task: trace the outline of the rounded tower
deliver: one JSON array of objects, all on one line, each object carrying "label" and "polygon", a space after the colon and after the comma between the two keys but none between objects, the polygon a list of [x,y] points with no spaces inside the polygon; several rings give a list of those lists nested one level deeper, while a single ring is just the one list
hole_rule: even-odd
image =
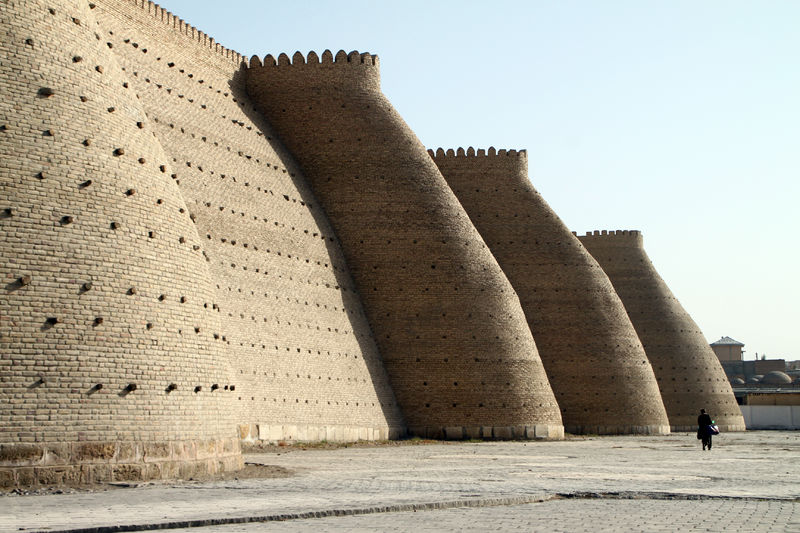
[{"label": "rounded tower", "polygon": [[573,433],[618,434],[628,433],[669,434],[669,424],[651,366],[621,302],[604,272],[534,188],[528,179],[527,154],[523,151],[458,149],[445,151],[440,148],[429,153],[499,263],[518,295],[560,408],[565,430]]},{"label": "rounded tower", "polygon": [[100,34],[89,3],[72,0],[52,2],[18,0],[4,6],[0,17],[5,33],[0,48],[0,82],[5,97],[0,104],[0,277],[0,483],[9,486],[179,477],[241,468],[242,458],[228,410],[232,387],[228,366],[214,336],[218,328],[211,282],[199,237],[179,191],[170,178],[171,168],[133,91]]},{"label": "rounded tower", "polygon": [[690,431],[696,429],[699,410],[705,407],[723,431],[743,431],[745,427],[743,416],[719,361],[697,325],[671,292],[654,267],[644,249],[640,231],[595,231],[579,239],[606,272],[620,297],[635,328],[653,367],[672,429],[676,431]]},{"label": "rounded tower", "polygon": [[405,433],[405,425],[381,360],[376,343],[333,230],[297,165],[247,95],[239,55],[222,47],[185,21],[152,3],[104,1],[93,11],[120,66],[126,72],[161,146],[174,165],[173,178],[193,216],[216,291],[217,315],[221,322],[219,338],[237,381],[231,415],[236,420],[241,440],[296,441],[343,441],[396,439]]},{"label": "rounded tower", "polygon": [[316,54],[273,57],[253,58],[246,73],[248,93],[300,164],[334,227],[361,296],[394,391],[412,434],[456,438],[562,437],[563,431],[560,414],[516,294],[424,148],[380,91],[378,59],[375,55],[326,51],[320,59]]}]

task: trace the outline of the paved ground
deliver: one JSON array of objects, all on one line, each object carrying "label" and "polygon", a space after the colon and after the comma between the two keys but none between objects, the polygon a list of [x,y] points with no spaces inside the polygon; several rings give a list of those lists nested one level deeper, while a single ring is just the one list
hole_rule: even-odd
[{"label": "paved ground", "polygon": [[712,452],[703,452],[692,434],[677,434],[665,437],[601,437],[557,442],[474,443],[326,450],[288,450],[282,453],[248,455],[246,460],[293,469],[297,474],[289,478],[182,484],[154,484],[135,488],[93,493],[0,497],[0,531],[65,530],[87,528],[110,528],[131,525],[136,529],[191,526],[194,533],[254,531],[484,531],[488,529],[503,531],[800,531],[800,432],[749,432],[720,435]]}]

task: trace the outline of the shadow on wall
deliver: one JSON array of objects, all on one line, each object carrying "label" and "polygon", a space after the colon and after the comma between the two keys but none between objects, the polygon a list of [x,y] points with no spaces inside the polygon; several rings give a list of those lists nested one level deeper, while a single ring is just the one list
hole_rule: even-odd
[{"label": "shadow on wall", "polygon": [[[343,292],[343,303],[349,317],[351,313],[364,318],[364,324],[369,330],[368,341],[359,335],[354,335],[362,354],[376,353],[378,358],[362,357],[374,385],[389,382],[372,329],[362,308],[360,295]],[[247,63],[243,61],[239,69],[228,83],[231,93],[239,101],[241,110],[266,137],[281,140],[263,115],[242,103],[251,100],[246,88],[246,77]],[[302,175],[291,173],[289,176],[303,201],[308,205],[314,206],[310,213],[318,227],[325,228],[325,232],[336,236],[336,234],[321,204]],[[357,287],[344,260],[344,255],[338,243],[338,237],[329,237],[324,240],[329,257],[338,258],[347,269],[346,271],[333,270],[338,287]],[[397,405],[394,391],[391,391],[391,402],[380,402],[381,410],[385,419],[391,422],[397,418],[397,411],[391,408]],[[303,169],[290,153],[283,148],[284,144],[280,142],[272,147],[280,151],[281,157],[290,161],[293,168]],[[354,323],[350,320],[352,331],[356,332],[364,327]],[[401,426],[406,427],[405,420]],[[376,391],[380,397],[381,391]]]}]

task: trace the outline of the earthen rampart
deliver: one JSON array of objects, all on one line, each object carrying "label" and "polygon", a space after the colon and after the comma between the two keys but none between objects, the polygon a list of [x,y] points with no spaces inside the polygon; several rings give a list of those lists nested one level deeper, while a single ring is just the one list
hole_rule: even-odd
[{"label": "earthen rampart", "polygon": [[534,188],[528,178],[527,153],[523,150],[438,149],[429,153],[507,276],[518,295],[560,408],[566,431],[574,433],[614,434],[619,433],[669,433],[669,424],[651,366],[621,303],[605,273]]},{"label": "earthen rampart", "polygon": [[704,408],[712,415],[720,427],[728,431],[744,431],[744,421],[723,369],[699,328],[672,293],[658,273],[644,250],[642,236],[639,231],[618,230],[614,231],[594,231],[580,237],[580,241],[604,269],[622,300],[653,367],[672,428],[676,432],[696,429],[699,408]]},{"label": "earthen rampart", "polygon": [[278,60],[252,58],[247,73],[247,91],[297,160],[334,226],[372,326],[394,390],[412,434],[452,438],[557,436],[563,432],[559,413],[515,292],[418,139],[379,90],[378,60],[369,54],[324,52],[319,63],[311,53],[306,61],[281,55]]}]

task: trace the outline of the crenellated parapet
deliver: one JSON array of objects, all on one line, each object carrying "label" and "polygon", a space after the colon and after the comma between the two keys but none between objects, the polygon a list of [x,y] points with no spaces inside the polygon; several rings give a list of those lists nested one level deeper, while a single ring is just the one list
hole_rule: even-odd
[{"label": "crenellated parapet", "polygon": [[669,425],[653,372],[624,308],[603,271],[534,188],[527,177],[527,152],[511,150],[439,150],[429,153],[507,276],[518,295],[560,408],[566,430],[573,433],[613,434],[624,433],[664,434],[669,432]]},{"label": "crenellated parapet", "polygon": [[[125,9],[131,5],[136,6],[162,24],[171,28],[177,34],[198,45],[208,49],[214,53],[229,60],[237,65],[246,60],[241,54],[216,42],[212,37],[150,0],[103,0],[103,7],[114,9],[117,5]],[[90,8],[94,9],[94,4],[90,4]]]},{"label": "crenellated parapet", "polygon": [[352,51],[348,53],[340,49],[335,55],[329,50],[325,50],[320,56],[311,50],[306,57],[300,51],[296,52],[290,57],[285,53],[279,54],[277,58],[268,53],[262,60],[256,55],[249,60],[248,78],[252,84],[262,77],[269,77],[272,90],[293,90],[301,84],[317,87],[324,87],[328,90],[348,90],[359,89],[367,91],[380,91],[380,63],[377,55]]},{"label": "crenellated parapet", "polygon": [[476,149],[470,146],[466,150],[462,147],[455,149],[450,148],[446,150],[440,147],[435,150],[428,149],[429,155],[434,159],[438,158],[467,157],[473,158],[476,157],[515,157],[527,159],[527,150],[505,149],[495,149],[494,147]]},{"label": "crenellated parapet", "polygon": [[[642,243],[642,233],[638,230],[595,230],[587,231],[584,236],[579,236],[580,240],[585,242],[589,241],[593,242],[597,241],[601,245],[607,247],[624,246],[640,246]],[[576,231],[572,234],[578,236]]]},{"label": "crenellated parapet", "polygon": [[[626,238],[624,237],[633,238],[641,238],[641,232],[638,230],[596,230],[592,231],[586,231],[585,237],[589,238],[594,237],[611,237]],[[576,231],[572,233],[577,235]]]},{"label": "crenellated parapet", "polygon": [[[449,168],[460,168],[467,172],[478,172],[491,179],[501,176],[517,175],[521,173],[527,175],[527,153],[525,150],[484,148],[477,149],[470,147],[466,149],[461,148],[455,149],[449,149],[437,148],[435,151],[429,148],[428,153],[440,169],[443,164]],[[491,170],[503,171],[498,173]]]}]

